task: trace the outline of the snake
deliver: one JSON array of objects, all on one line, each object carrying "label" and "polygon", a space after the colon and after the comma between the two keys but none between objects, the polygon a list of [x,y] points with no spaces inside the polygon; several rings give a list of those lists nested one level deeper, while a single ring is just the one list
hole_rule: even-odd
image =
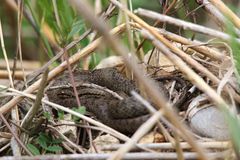
[{"label": "snake", "polygon": [[[140,92],[136,85],[134,81],[127,78],[122,74],[115,68],[102,68],[104,69],[88,70],[80,70],[78,69],[73,71],[74,80],[75,84],[81,104],[81,105],[85,107],[87,111],[91,113],[100,121],[105,124],[122,133],[129,134],[134,133],[150,116],[149,112],[143,104],[136,100],[136,98],[131,95],[131,91]],[[62,105],[66,107],[71,108],[78,106],[75,94],[74,93],[73,87],[70,82],[69,73],[65,72],[50,83],[46,91],[49,101]],[[166,96],[167,91],[162,83],[157,83],[160,90],[164,91]],[[110,91],[116,93],[121,96],[121,98],[114,96]]]}]

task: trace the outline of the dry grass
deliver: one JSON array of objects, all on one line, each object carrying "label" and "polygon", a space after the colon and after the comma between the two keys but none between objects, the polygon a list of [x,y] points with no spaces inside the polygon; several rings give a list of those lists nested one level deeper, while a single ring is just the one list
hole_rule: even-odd
[{"label": "dry grass", "polygon": [[[9,156],[17,156],[21,159],[63,159],[67,158],[92,159],[175,159],[202,159],[237,158],[239,154],[237,141],[232,144],[230,140],[222,142],[213,139],[203,142],[201,137],[196,136],[186,124],[182,123],[183,119],[180,112],[176,109],[156,86],[156,82],[147,76],[151,63],[140,65],[144,57],[143,45],[146,40],[151,46],[161,52],[173,67],[175,72],[164,69],[164,64],[159,63],[154,67],[165,72],[163,74],[173,75],[177,72],[186,81],[196,90],[196,95],[205,94],[208,98],[208,102],[226,112],[231,111],[235,115],[240,99],[238,85],[236,81],[237,73],[234,68],[233,55],[231,47],[232,39],[239,45],[240,40],[225,32],[182,20],[166,15],[180,3],[174,0],[165,5],[163,14],[139,8],[134,12],[126,7],[125,1],[108,0],[111,5],[98,17],[94,11],[98,12],[101,8],[100,1],[96,0],[94,9],[87,1],[69,0],[68,2],[85,21],[83,21],[92,27],[81,36],[62,47],[50,32],[41,32],[38,36],[44,36],[56,53],[54,57],[39,70],[29,74],[31,78],[24,76],[29,72],[24,70],[24,65],[22,56],[21,37],[22,16],[29,17],[29,13],[25,13],[23,3],[16,4],[10,0],[6,0],[6,3],[11,4],[18,14],[18,40],[17,51],[21,64],[21,72],[17,69],[16,64],[10,67],[4,43],[4,37],[0,20],[0,33],[1,45],[5,60],[7,71],[0,71],[0,77],[9,79],[11,87],[0,85],[4,92],[0,94],[7,97],[8,93],[16,95],[8,101],[4,102],[0,108],[1,123],[0,132],[0,138],[3,142],[0,146],[0,155],[5,156],[4,151],[12,151]],[[146,105],[152,115],[131,137],[125,135],[105,125],[98,121],[63,106],[53,103],[42,97],[45,83],[50,81],[67,69],[71,73],[72,67],[80,61],[89,64],[89,58],[104,44],[106,48],[110,48],[114,53],[121,57],[128,77],[133,77],[137,81],[144,96],[135,95],[140,102]],[[103,131],[121,140],[126,144],[103,145],[101,150],[110,150],[110,153],[97,153],[93,154],[87,153],[83,145],[74,142],[68,137],[59,132],[53,119],[46,126],[46,132],[54,133],[54,137],[63,137],[65,141],[61,143],[66,152],[59,151],[59,155],[52,157],[41,155],[34,157],[26,146],[28,142],[23,140],[31,140],[31,134],[24,133],[31,129],[26,126],[35,126],[28,120],[30,115],[31,119],[44,116],[37,114],[40,106],[40,102],[80,118],[88,123],[80,126],[87,129],[87,134],[90,135],[90,146],[97,150],[92,138],[90,129]],[[229,21],[233,24],[232,28],[239,34],[240,19],[225,4],[215,0],[203,0],[199,6],[205,8],[209,15],[215,15],[221,28],[227,28],[227,24],[223,19],[227,16]],[[201,33],[208,42],[196,41],[166,30],[155,26],[160,23],[175,25],[185,30],[189,30],[196,34]],[[149,132],[156,124],[164,138],[164,142],[144,144],[139,144],[140,139]],[[119,16],[125,17],[125,23],[115,25],[113,29],[106,22],[113,10],[119,10]],[[24,115],[17,106],[26,98],[36,100],[35,105]],[[14,85],[14,79],[23,79],[26,83],[30,79],[32,83],[23,90]],[[88,44],[69,56],[68,55],[79,42],[86,38],[90,39]],[[57,9],[57,2],[53,1],[54,12],[57,24],[61,29],[60,14]],[[33,75],[40,74],[47,68],[51,68],[50,73],[35,80]],[[120,39],[123,34],[127,35],[129,49]],[[51,64],[64,55],[63,61],[58,66]],[[143,97],[151,97],[152,106]],[[155,25],[149,25],[148,20],[155,20]],[[157,52],[152,51],[152,56],[157,59]],[[217,38],[217,43],[206,37]],[[13,157],[3,157],[2,159],[14,159]],[[73,75],[71,75],[73,85],[74,83]],[[48,52],[46,45],[44,51]],[[37,90],[39,96],[35,96]],[[29,136],[28,139],[22,135]],[[37,109],[33,113],[33,108]],[[3,136],[9,134],[13,136]],[[60,38],[55,35],[56,39]],[[67,155],[64,153],[72,153]]]}]

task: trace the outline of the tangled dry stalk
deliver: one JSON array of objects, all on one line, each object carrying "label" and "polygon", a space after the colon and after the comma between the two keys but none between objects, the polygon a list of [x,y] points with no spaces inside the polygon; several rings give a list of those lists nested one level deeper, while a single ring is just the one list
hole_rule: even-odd
[{"label": "tangled dry stalk", "polygon": [[[101,130],[125,141],[125,144],[114,147],[114,152],[110,154],[90,154],[80,155],[76,154],[68,155],[61,155],[54,157],[43,156],[29,157],[22,157],[22,159],[36,159],[34,158],[47,159],[81,158],[106,159],[120,159],[124,158],[129,159],[134,158],[143,159],[166,158],[173,159],[179,157],[186,159],[197,158],[201,159],[216,158],[222,157],[231,154],[228,152],[223,152],[216,154],[207,151],[208,145],[198,142],[185,124],[181,123],[180,118],[173,107],[156,87],[155,82],[144,75],[147,75],[139,67],[138,62],[134,56],[129,57],[129,53],[135,51],[133,46],[130,51],[123,45],[119,39],[119,35],[125,32],[130,33],[133,31],[139,31],[140,35],[151,42],[153,46],[163,53],[191,84],[195,86],[202,92],[207,95],[211,101],[218,107],[223,110],[229,110],[229,102],[221,97],[212,86],[217,86],[223,83],[223,78],[221,79],[207,67],[184,50],[174,45],[172,41],[179,43],[208,58],[208,59],[222,63],[223,59],[231,61],[233,55],[224,55],[219,51],[212,48],[199,41],[192,41],[183,37],[150,25],[139,17],[144,17],[166,23],[177,25],[182,28],[214,37],[228,43],[233,38],[229,34],[174,18],[151,11],[142,9],[138,9],[134,13],[130,11],[122,4],[118,1],[114,0],[110,0],[113,6],[119,8],[129,19],[126,24],[122,24],[112,29],[100,18],[95,16],[89,4],[85,1],[69,0],[69,2],[85,20],[91,23],[93,27],[92,29],[100,33],[101,37],[96,39],[84,48],[83,48],[54,68],[49,72],[46,81],[48,82],[64,71],[68,66],[74,64],[93,53],[104,41],[116,54],[121,56],[128,70],[132,72],[138,82],[140,82],[146,94],[150,96],[153,103],[160,109],[154,113],[130,138],[107,126],[86,116],[60,105],[52,103],[45,99],[40,100],[42,102],[78,117],[93,125],[101,128]],[[170,141],[168,148],[177,148],[177,153],[165,153],[155,152],[151,153],[147,152],[135,153],[129,151],[135,147],[141,148],[146,151],[151,151],[154,147],[137,144],[138,142],[145,134],[151,130],[153,126],[164,118],[171,124],[176,134],[187,142]],[[42,78],[41,77],[23,91],[14,90],[13,82],[10,88],[2,85],[0,87],[17,94],[14,98],[0,107],[1,118],[6,113],[10,111],[26,97],[36,100],[36,96],[33,95],[34,91],[43,89],[41,85]],[[224,15],[228,16],[230,21],[234,24],[235,29],[238,31],[240,27],[240,20],[228,7],[216,0],[203,0],[202,2],[208,10],[208,4],[215,9],[221,11]],[[240,97],[235,87],[225,81],[223,91],[232,96],[232,101],[240,102]],[[231,142],[212,142],[209,146],[215,148],[227,148]],[[71,47],[61,48],[58,55],[61,55],[74,45],[68,45]],[[191,147],[195,153],[182,150]],[[8,64],[8,74],[11,81],[11,72]],[[235,41],[239,44],[240,39],[236,37]],[[79,149],[74,143],[69,145]],[[160,143],[158,149],[164,148]],[[207,78],[212,84],[206,83]],[[212,12],[211,14],[219,14],[219,12]],[[1,42],[3,42],[2,32],[1,34]],[[4,45],[1,46],[4,50]],[[6,121],[3,122],[7,125]],[[27,153],[29,152],[26,148]]]}]

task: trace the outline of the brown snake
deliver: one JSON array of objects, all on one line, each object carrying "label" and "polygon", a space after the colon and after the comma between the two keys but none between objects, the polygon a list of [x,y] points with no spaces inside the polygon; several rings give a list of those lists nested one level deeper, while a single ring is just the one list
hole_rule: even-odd
[{"label": "brown snake", "polygon": [[[92,71],[83,71],[77,70],[73,72],[75,82],[78,93],[78,96],[81,102],[81,105],[85,106],[87,110],[95,115],[97,119],[98,119],[105,124],[123,133],[132,133],[144,122],[149,118],[149,114],[146,108],[140,103],[131,96],[130,97],[130,92],[134,90],[138,92],[134,82],[126,78],[115,69],[113,68],[105,68],[103,69],[99,69]],[[69,81],[69,74],[65,73],[57,78],[54,82],[51,83],[49,88],[47,89],[46,93],[50,101],[68,107],[76,107],[77,105],[76,98],[73,91],[73,88]],[[115,92],[124,97],[122,99],[107,91],[108,89]],[[158,87],[166,92],[166,90],[160,82]]]}]

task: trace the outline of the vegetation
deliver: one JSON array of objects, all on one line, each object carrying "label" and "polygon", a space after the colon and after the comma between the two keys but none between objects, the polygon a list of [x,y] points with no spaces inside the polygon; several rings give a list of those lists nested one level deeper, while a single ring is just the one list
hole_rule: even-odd
[{"label": "vegetation", "polygon": [[[157,1],[139,0],[91,0],[87,1],[71,0],[25,0],[21,1],[5,0],[0,7],[0,39],[1,45],[0,56],[0,155],[5,159],[12,159],[16,156],[23,159],[49,159],[51,154],[58,155],[54,159],[119,159],[135,157],[131,159],[198,159],[240,159],[240,127],[239,114],[240,94],[239,86],[240,58],[239,54],[240,44],[240,20],[239,15],[240,0],[198,0],[194,1],[180,0],[161,0]],[[48,83],[64,72],[68,72],[70,78],[65,80],[75,88],[78,88],[74,77],[74,70],[90,70],[108,67],[114,67],[125,76],[135,82],[139,89],[139,94],[135,93],[131,94],[150,111],[151,117],[133,134],[123,134],[103,124],[87,110],[87,106],[81,106],[80,94],[74,90],[77,106],[63,106],[52,103],[44,94],[49,87]],[[105,86],[100,85],[101,89],[124,99],[127,95],[113,91]],[[163,92],[156,86],[159,82],[164,85],[168,92],[165,96]],[[148,152],[149,148],[156,152]],[[133,146],[138,149],[132,151]]]}]

